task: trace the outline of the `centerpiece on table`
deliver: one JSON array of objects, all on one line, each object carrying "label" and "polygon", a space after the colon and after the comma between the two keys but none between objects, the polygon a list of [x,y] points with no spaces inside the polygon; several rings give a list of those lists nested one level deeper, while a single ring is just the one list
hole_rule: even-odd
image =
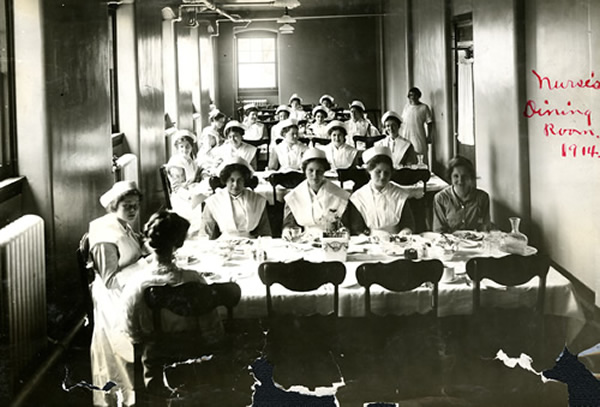
[{"label": "centerpiece on table", "polygon": [[323,217],[322,221],[324,225],[321,245],[322,247],[324,261],[346,261],[350,235],[348,229],[344,227],[340,217],[335,210],[330,209],[328,213]]}]

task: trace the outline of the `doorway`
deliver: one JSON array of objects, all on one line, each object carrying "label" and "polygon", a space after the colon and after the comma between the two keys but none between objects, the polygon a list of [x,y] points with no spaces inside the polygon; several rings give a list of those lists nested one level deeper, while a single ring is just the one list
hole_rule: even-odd
[{"label": "doorway", "polygon": [[454,152],[467,158],[476,166],[475,144],[476,140],[475,130],[473,68],[474,58],[472,12],[453,17],[453,40],[453,118]]}]

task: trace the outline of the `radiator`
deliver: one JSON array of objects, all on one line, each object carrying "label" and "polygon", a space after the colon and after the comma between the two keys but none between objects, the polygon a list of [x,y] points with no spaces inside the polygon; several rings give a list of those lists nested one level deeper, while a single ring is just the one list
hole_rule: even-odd
[{"label": "radiator", "polygon": [[0,335],[2,354],[1,364],[5,367],[0,374],[3,385],[8,386],[8,393],[13,393],[18,380],[40,352],[44,350],[47,344],[46,278],[45,262],[44,227],[43,219],[35,215],[25,215],[0,230],[0,275],[2,283],[0,287]]},{"label": "radiator", "polygon": [[116,161],[115,181],[135,181],[139,188],[138,165],[138,160],[135,155],[130,153],[126,153],[119,157]]}]

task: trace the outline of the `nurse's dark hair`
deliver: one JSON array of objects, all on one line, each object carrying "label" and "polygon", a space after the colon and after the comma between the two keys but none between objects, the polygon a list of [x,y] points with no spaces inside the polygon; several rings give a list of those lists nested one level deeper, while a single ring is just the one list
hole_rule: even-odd
[{"label": "nurse's dark hair", "polygon": [[237,171],[241,173],[244,180],[244,186],[248,185],[251,178],[251,173],[249,169],[245,166],[241,164],[231,164],[224,167],[219,176],[221,183],[224,185],[232,174]]},{"label": "nurse's dark hair", "polygon": [[367,164],[367,169],[368,171],[372,171],[378,164],[382,163],[386,164],[391,168],[389,169],[393,169],[393,166],[392,159],[386,155],[375,155]]},{"label": "nurse's dark hair", "polygon": [[192,137],[185,135],[187,136],[182,136],[178,138],[176,142],[173,144],[177,145],[183,142],[183,141],[187,141],[190,145],[190,146],[194,146],[194,141]]},{"label": "nurse's dark hair", "polygon": [[118,204],[125,199],[132,196],[137,196],[140,201],[142,200],[142,193],[137,189],[132,189],[119,196],[116,198],[111,202],[110,202],[106,208],[107,212],[109,212],[113,213],[117,211]]},{"label": "nurse's dark hair", "polygon": [[328,134],[330,137],[332,132],[337,129],[338,130],[342,131],[345,134],[343,135],[347,135],[348,133],[345,127],[339,126],[335,126],[331,128],[330,128],[328,132]]},{"label": "nurse's dark hair", "polygon": [[307,167],[311,162],[315,162],[321,164],[323,171],[329,171],[331,167],[327,159],[321,158],[312,158],[303,162],[301,168],[302,168],[302,172],[305,173]]},{"label": "nurse's dark hair", "polygon": [[449,161],[447,173],[448,179],[451,179],[453,172],[455,168],[460,167],[464,168],[472,179],[476,179],[476,174],[474,166],[470,160],[462,156],[459,155],[454,157]]},{"label": "nurse's dark hair", "polygon": [[296,124],[291,124],[293,125],[289,125],[281,129],[280,132],[281,137],[285,137],[285,136],[290,130],[290,129],[294,128],[298,129],[298,125]]},{"label": "nurse's dark hair", "polygon": [[210,121],[214,122],[226,117],[224,113],[223,112],[219,112],[219,113],[210,119]]},{"label": "nurse's dark hair", "polygon": [[173,211],[162,210],[153,214],[144,226],[143,233],[150,247],[154,248],[157,254],[168,254],[183,245],[185,239],[190,226],[190,222]]},{"label": "nurse's dark hair", "polygon": [[416,96],[420,98],[422,95],[422,93],[419,88],[415,87],[414,87],[410,89],[409,92],[410,93],[412,92],[416,94]]}]

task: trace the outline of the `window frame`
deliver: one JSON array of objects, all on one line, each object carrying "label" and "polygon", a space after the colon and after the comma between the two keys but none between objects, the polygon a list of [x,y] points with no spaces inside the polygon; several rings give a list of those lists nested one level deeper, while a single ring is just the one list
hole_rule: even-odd
[{"label": "window frame", "polygon": [[[259,29],[261,30],[246,30],[238,32],[234,34],[235,76],[235,86],[238,98],[251,98],[267,96],[278,96],[280,84],[279,77],[279,69],[280,65],[279,61],[278,42],[278,32],[271,30]],[[253,88],[240,88],[239,76],[240,72],[239,50],[238,41],[240,39],[246,39],[249,38],[266,38],[273,39],[275,52],[274,51],[275,79],[275,87]]]},{"label": "window frame", "polygon": [[[0,180],[18,176],[16,125],[16,94],[15,77],[16,69],[15,65],[14,30],[14,9],[12,0],[2,0],[5,8],[6,40],[7,89],[5,90],[6,100],[2,100],[7,105],[1,108],[6,111],[6,118],[0,121],[0,142],[2,146],[0,153]],[[6,126],[2,121],[6,120]],[[5,97],[0,96],[0,100]],[[7,134],[4,131],[6,128]]]},{"label": "window frame", "polygon": [[117,5],[109,4],[108,9],[109,35],[108,39],[109,57],[109,96],[110,102],[111,130],[112,134],[120,133],[119,112],[118,74],[118,55],[117,32]]}]

